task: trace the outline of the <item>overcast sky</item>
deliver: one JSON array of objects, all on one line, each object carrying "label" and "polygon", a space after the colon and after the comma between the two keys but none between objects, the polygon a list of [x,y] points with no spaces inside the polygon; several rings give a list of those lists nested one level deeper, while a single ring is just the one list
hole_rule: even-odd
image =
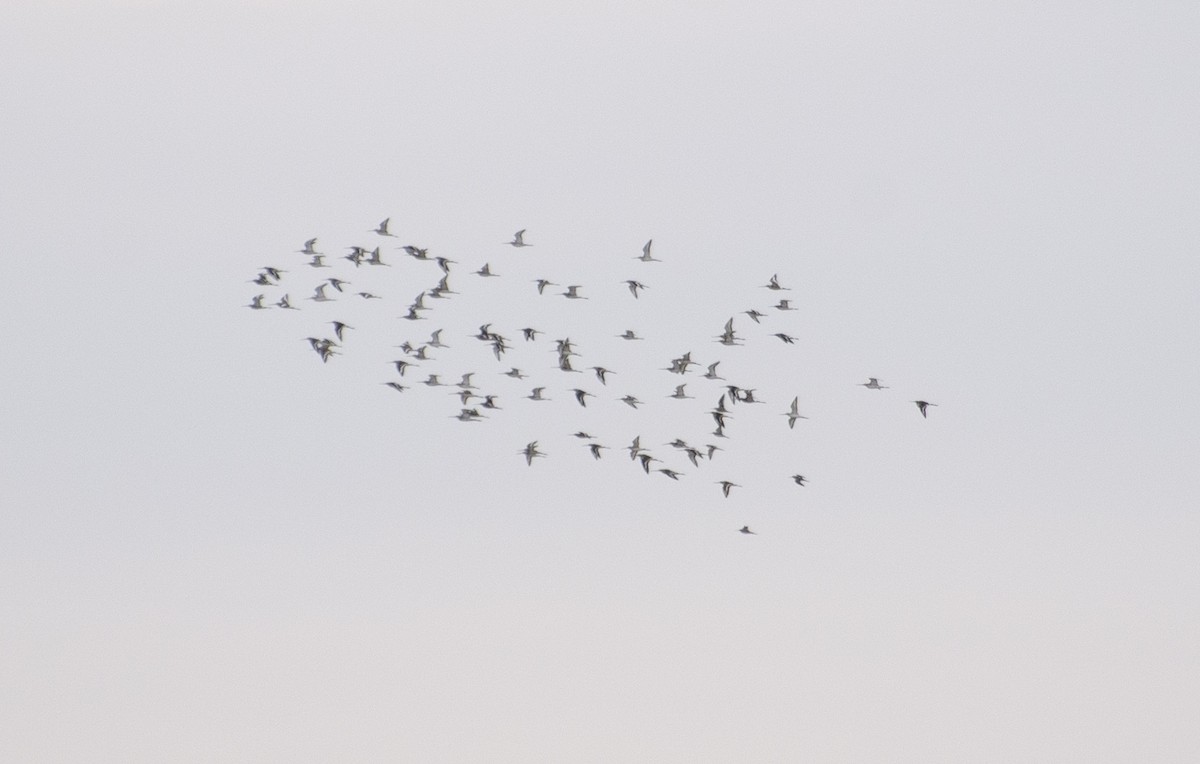
[{"label": "overcast sky", "polygon": [[[864,762],[1200,760],[1200,569],[1198,179],[1200,12],[1193,3],[590,3],[295,3],[17,2],[0,14],[0,321],[6,336],[0,382],[0,759],[11,761]],[[680,380],[658,369],[686,350],[768,401],[731,424],[725,452],[677,482],[642,473],[619,449],[640,433],[665,460],[683,421],[665,397]],[[482,423],[456,423],[457,403],[441,390],[389,391],[394,345],[445,328],[445,378],[473,370],[505,408]],[[554,366],[549,339],[566,336],[615,375],[582,410]],[[296,251],[315,235],[341,275],[386,299],[320,305],[304,300],[319,279]],[[441,274],[395,250],[412,243],[457,261],[456,296],[420,323],[396,318]],[[729,316],[779,299],[761,286],[776,272],[798,310],[758,327],[738,318],[748,344],[729,349],[712,342]],[[335,257],[391,217],[390,269],[359,270]],[[337,318],[354,325],[342,355],[323,365],[303,340]],[[501,369],[538,362],[554,402],[535,405]],[[519,345],[503,368],[469,335],[488,320]],[[535,295],[535,277],[584,285],[587,303]],[[288,290],[299,312],[246,310],[253,294]],[[568,433],[585,428],[614,448],[598,463]],[[246,283],[266,264],[288,270],[280,289]],[[549,455],[528,468],[517,451],[536,438]],[[794,395],[809,418],[790,431],[782,415]],[[527,321],[546,331],[536,351],[518,338]],[[627,327],[653,337],[637,348],[612,336]],[[690,375],[696,412],[716,399]],[[628,392],[652,403],[635,413],[613,399]],[[661,263],[634,262],[650,237]],[[503,246],[521,228],[534,248]],[[636,303],[620,281],[648,284]],[[501,278],[468,275],[487,261]],[[937,403],[923,420],[911,400]],[[716,479],[741,485],[722,499]],[[874,375],[890,390],[856,387]]]}]

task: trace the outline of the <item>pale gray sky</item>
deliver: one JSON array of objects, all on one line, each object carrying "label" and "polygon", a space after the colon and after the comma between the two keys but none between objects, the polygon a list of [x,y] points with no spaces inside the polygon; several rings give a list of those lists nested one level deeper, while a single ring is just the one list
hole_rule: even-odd
[{"label": "pale gray sky", "polygon": [[[1200,758],[1200,571],[1198,232],[1198,11],[1192,3],[607,3],[583,10],[559,3],[168,3],[13,2],[0,23],[0,236],[6,350],[0,369],[0,748],[3,761],[863,762],[1191,762]],[[624,434],[648,421],[564,402],[537,419],[516,395],[492,422],[460,425],[430,391],[388,391],[390,345],[444,326],[465,354],[446,371],[468,372],[479,348],[461,336],[489,319],[511,334],[529,316],[577,337],[584,353],[632,378],[687,350],[760,386],[769,406],[731,442],[727,468],[744,488],[722,500],[715,463],[677,483],[637,471],[619,451],[597,465],[566,434],[583,426]],[[457,301],[415,328],[394,318],[431,277],[402,255],[388,274],[359,272],[398,302],[318,312],[298,248],[314,235],[332,255],[389,215],[399,239],[505,275]],[[711,340],[732,311],[771,304],[763,285],[773,272],[793,288],[795,348],[763,343],[722,353]],[[288,268],[302,312],[245,310],[261,265]],[[323,367],[300,339],[331,317],[362,323],[355,350]],[[594,302],[530,307],[528,277],[586,284]],[[663,355],[638,355],[607,334],[608,324],[661,332]],[[780,414],[796,394],[811,419],[789,432]],[[646,372],[633,393],[669,392],[675,378]],[[551,455],[528,469],[516,451],[537,437]],[[627,277],[651,286],[636,304],[618,283]],[[663,264],[632,262],[650,236]],[[940,405],[923,421],[909,401],[921,396]],[[871,375],[894,387],[877,393],[854,386]],[[501,245],[523,227],[535,249]]]}]

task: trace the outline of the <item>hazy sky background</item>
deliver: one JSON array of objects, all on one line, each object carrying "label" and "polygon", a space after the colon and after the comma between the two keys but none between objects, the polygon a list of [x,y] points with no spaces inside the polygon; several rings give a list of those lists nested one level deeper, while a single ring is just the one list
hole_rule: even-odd
[{"label": "hazy sky background", "polygon": [[[9,3],[0,18],[0,320],[6,339],[0,381],[0,759],[7,761],[468,761],[1193,762],[1200,758],[1200,540],[1197,93],[1199,11],[1194,3],[604,3],[181,3]],[[786,319],[802,342],[741,347],[736,369],[768,398],[760,424],[734,431],[727,469],[745,488],[722,500],[717,462],[678,482],[641,474],[619,451],[597,464],[566,433],[619,423],[565,404],[536,419],[516,396],[492,422],[461,425],[435,396],[387,390],[389,344],[493,321],[512,335],[533,304],[479,286],[415,327],[394,318],[437,275],[396,253],[391,273],[362,273],[398,297],[387,309],[346,304],[360,348],[323,367],[301,339],[340,311],[317,312],[300,247],[314,235],[331,256],[390,215],[398,240],[505,274],[496,289],[530,290],[534,274],[590,286],[639,277],[652,287],[636,305],[619,284],[575,315],[561,299],[535,318],[579,323],[581,349],[606,365],[657,368],[688,349],[702,362],[734,357],[710,341],[730,314],[774,301],[760,285],[777,272],[801,310]],[[300,313],[245,310],[262,265],[289,268]],[[612,327],[664,332],[663,354],[641,357],[609,336]],[[780,414],[796,394],[812,419],[789,432]],[[537,437],[551,455],[528,469],[516,451]],[[651,236],[660,265],[632,261]],[[535,249],[501,245],[523,227]],[[923,421],[909,400],[938,402]],[[893,390],[854,387],[874,375]]]}]

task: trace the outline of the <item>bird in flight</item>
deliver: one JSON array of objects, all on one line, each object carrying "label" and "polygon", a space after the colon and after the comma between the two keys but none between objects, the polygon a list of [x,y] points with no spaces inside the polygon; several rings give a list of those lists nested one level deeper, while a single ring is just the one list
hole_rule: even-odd
[{"label": "bird in flight", "polygon": [[685,391],[686,384],[677,385],[673,394],[666,397],[677,399],[689,399],[694,396],[688,396]]},{"label": "bird in flight", "polygon": [[765,287],[774,291],[783,290],[789,290],[789,288],[781,286],[778,281],[777,275],[773,275],[767,285],[764,285]]},{"label": "bird in flight", "polygon": [[913,401],[917,406],[923,418],[927,418],[927,407],[938,405],[922,400]]},{"label": "bird in flight", "polygon": [[738,530],[743,534],[754,535],[758,535],[748,527],[749,526],[744,526]]},{"label": "bird in flight", "polygon": [[796,474],[791,477],[797,485],[804,486],[807,479],[804,475]]},{"label": "bird in flight", "polygon": [[262,303],[265,298],[265,294],[261,294],[252,298],[252,301],[246,307],[256,310],[268,309],[270,307]]},{"label": "bird in flight", "polygon": [[538,450],[538,441],[533,441],[528,444],[521,452],[525,457],[527,461],[527,465],[531,466],[532,462],[535,457],[544,457],[546,454]]},{"label": "bird in flight", "polygon": [[390,233],[388,229],[390,218],[388,218],[383,220],[373,232],[381,236],[394,237],[396,236]]},{"label": "bird in flight", "polygon": [[875,390],[888,389],[887,386],[880,385],[877,379],[871,376],[866,383],[859,383],[858,386],[863,386],[869,389]]},{"label": "bird in flight", "polygon": [[618,335],[619,338],[626,340],[640,340],[644,338],[637,336],[633,329],[627,329],[622,335]]},{"label": "bird in flight", "polygon": [[653,240],[651,239],[645,244],[642,251],[642,255],[634,258],[644,262],[660,262],[657,258],[652,257],[651,250]]},{"label": "bird in flight", "polygon": [[314,249],[317,242],[317,238],[313,238],[306,241],[302,250],[298,250],[299,253],[307,255],[317,255],[321,254]]},{"label": "bird in flight", "polygon": [[587,299],[585,296],[579,295],[577,290],[582,287],[579,285],[569,285],[567,288],[568,292],[560,293],[568,299]]},{"label": "bird in flight", "polygon": [[793,429],[795,422],[799,419],[806,419],[808,418],[798,413],[798,396],[793,399],[793,400],[789,411],[783,415],[788,417],[788,423],[789,429]]},{"label": "bird in flight", "polygon": [[638,290],[641,289],[646,289],[646,286],[638,281],[634,280],[626,280],[625,282],[635,299],[639,297]]},{"label": "bird in flight", "polygon": [[516,247],[527,247],[532,245],[525,242],[523,238],[526,231],[526,229],[521,229],[515,233],[512,241],[507,243],[511,246]]},{"label": "bird in flight", "polygon": [[345,329],[352,329],[354,328],[340,321],[331,321],[332,326],[334,327],[335,333],[339,341],[343,341],[343,333]]},{"label": "bird in flight", "polygon": [[732,487],[740,487],[739,485],[727,480],[722,480],[717,483],[722,486],[722,490],[724,497],[728,498]]}]

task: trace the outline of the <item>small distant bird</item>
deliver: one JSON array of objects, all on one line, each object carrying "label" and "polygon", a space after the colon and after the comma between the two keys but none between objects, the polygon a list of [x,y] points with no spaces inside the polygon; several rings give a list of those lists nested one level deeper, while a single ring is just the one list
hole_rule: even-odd
[{"label": "small distant bird", "polygon": [[507,351],[509,347],[505,342],[504,338],[497,336],[492,342],[492,349],[497,361],[500,361],[503,353]]},{"label": "small distant bird", "polygon": [[523,336],[526,341],[536,341],[536,335],[543,332],[535,328],[527,327],[522,329]]},{"label": "small distant bird", "polygon": [[871,376],[866,383],[858,383],[858,386],[863,386],[869,389],[877,390],[884,389],[888,389],[887,386],[880,385],[877,379]]},{"label": "small distant bird", "polygon": [[716,371],[716,367],[719,365],[720,361],[708,365],[707,372],[702,376],[706,379],[715,380],[724,380],[724,378],[719,376]]},{"label": "small distant bird", "polygon": [[790,301],[785,299],[781,299],[778,304],[774,306],[777,310],[786,311],[793,311],[798,309],[790,306]]},{"label": "small distant bird", "polygon": [[545,287],[553,285],[558,285],[553,282],[551,282],[545,279],[537,279],[533,282],[537,284],[538,293],[539,295],[543,294]]},{"label": "small distant bird", "polygon": [[344,291],[342,288],[343,285],[347,285],[351,283],[340,279],[334,278],[330,278],[325,280],[339,292],[339,293]]},{"label": "small distant bird", "polygon": [[504,372],[503,375],[513,378],[518,379],[524,379],[528,377],[519,369],[513,366],[508,372]]},{"label": "small distant bird", "polygon": [[525,242],[523,238],[526,231],[526,229],[521,229],[515,233],[512,241],[507,243],[511,246],[516,247],[527,247],[532,245]]},{"label": "small distant bird", "polygon": [[319,302],[331,301],[334,299],[325,295],[324,291],[326,284],[322,283],[315,288],[313,296],[308,298],[308,299]]},{"label": "small distant bird", "polygon": [[592,439],[595,437],[590,434],[584,431],[578,431],[573,433],[573,437],[581,439]]},{"label": "small distant bird", "polygon": [[394,364],[400,376],[404,376],[405,370],[413,365],[407,361],[403,360],[397,360],[390,363]]},{"label": "small distant bird", "polygon": [[381,248],[377,247],[370,252],[370,257],[366,262],[371,265],[378,266],[385,266],[390,267],[390,264],[383,262],[381,258]]},{"label": "small distant bird", "polygon": [[383,220],[373,232],[381,236],[395,237],[388,230],[390,218],[388,218]]},{"label": "small distant bird", "polygon": [[686,383],[676,386],[674,393],[667,397],[675,399],[689,399],[694,397],[686,395],[685,391]]},{"label": "small distant bird", "polygon": [[440,256],[435,258],[436,263],[443,272],[443,273],[448,275],[450,271],[449,265],[457,262]]},{"label": "small distant bird", "polygon": [[581,389],[573,389],[573,392],[577,401],[581,406],[586,407],[586,397],[593,394]]},{"label": "small distant bird", "polygon": [[334,328],[337,337],[339,341],[343,341],[343,333],[345,329],[352,329],[354,328],[340,321],[332,321],[331,323]]},{"label": "small distant bird", "polygon": [[757,323],[760,323],[760,318],[767,315],[754,309],[746,311],[742,312],[748,316]]},{"label": "small distant bird", "polygon": [[460,421],[469,422],[474,422],[479,421],[484,417],[475,409],[463,408],[459,414],[453,417]]},{"label": "small distant bird", "polygon": [[332,266],[324,264],[324,256],[320,254],[313,254],[311,262],[309,264],[310,267],[319,268],[327,268]]},{"label": "small distant bird", "polygon": [[297,310],[299,309],[291,305],[289,299],[289,294],[284,294],[280,300],[276,303],[279,308]]},{"label": "small distant bird", "polygon": [[252,301],[246,307],[257,310],[267,309],[270,307],[262,304],[266,294],[260,294],[252,298]]},{"label": "small distant bird", "polygon": [[793,480],[797,485],[804,486],[806,482],[807,478],[805,476],[798,474],[791,476]]},{"label": "small distant bird", "polygon": [[420,316],[418,312],[419,308],[415,306],[410,307],[409,311],[406,315],[401,318],[408,320],[427,320],[422,316]]},{"label": "small distant bird", "polygon": [[428,260],[428,249],[423,249],[411,245],[407,245],[402,248],[405,252],[416,259],[423,260]]},{"label": "small distant bird", "polygon": [[640,444],[640,435],[634,438],[630,446],[626,447],[629,451],[631,461],[636,460],[642,451]]},{"label": "small distant bird", "polygon": [[740,487],[739,485],[727,480],[722,480],[717,483],[722,486],[722,492],[724,497],[728,498],[732,487]]},{"label": "small distant bird", "polygon": [[706,446],[707,450],[707,454],[706,458],[711,461],[715,452],[722,449],[716,445],[708,444]]},{"label": "small distant bird", "polygon": [[491,272],[489,263],[485,263],[481,269],[475,272],[478,275],[484,277],[493,277],[498,275]]},{"label": "small distant bird", "polygon": [[421,383],[430,386],[441,386],[443,383],[440,382],[437,374],[430,374],[426,380]]},{"label": "small distant bird", "polygon": [[639,298],[638,289],[646,289],[645,285],[635,280],[627,280],[623,283],[627,285],[630,291],[635,298]]},{"label": "small distant bird", "polygon": [[578,290],[582,287],[579,285],[571,285],[567,287],[567,291],[561,294],[569,299],[588,299],[585,297],[578,294]]},{"label": "small distant bird", "polygon": [[442,329],[438,329],[431,333],[431,337],[428,346],[436,348],[448,348],[449,346],[445,345],[441,340]]},{"label": "small distant bird", "polygon": [[551,399],[543,398],[544,387],[536,387],[532,389],[531,394],[526,398],[536,401],[546,401]]},{"label": "small distant bird", "polygon": [[641,256],[633,258],[646,262],[660,261],[656,258],[652,257],[651,250],[653,240],[651,239],[644,245]]},{"label": "small distant bird", "polygon": [[636,333],[631,329],[625,331],[622,335],[618,335],[619,338],[627,340],[642,340],[643,338],[636,335]]},{"label": "small distant bird", "polygon": [[447,295],[455,294],[459,294],[450,288],[447,275],[442,278],[434,289],[430,290],[428,294],[434,298],[443,298]]},{"label": "small distant bird", "polygon": [[287,272],[271,266],[266,266],[262,268],[264,273],[277,282],[281,280],[281,273]]},{"label": "small distant bird", "polygon": [[321,254],[314,249],[317,242],[317,238],[313,238],[306,241],[302,250],[298,250],[297,252],[307,255],[317,255]]},{"label": "small distant bird", "polygon": [[672,479],[678,481],[680,473],[668,468],[660,468],[655,471],[657,471],[664,474],[668,477]]},{"label": "small distant bird", "polygon": [[471,377],[473,376],[473,372],[463,374],[461,380],[457,385],[465,391],[467,390],[476,389],[471,383]]},{"label": "small distant bird", "polygon": [[659,460],[647,453],[642,452],[637,454],[637,457],[640,461],[644,471],[648,476],[650,469],[650,462],[660,461]]},{"label": "small distant bird", "polygon": [[743,534],[758,535],[754,532],[748,526],[744,526],[738,531]]},{"label": "small distant bird", "polygon": [[718,336],[717,341],[723,345],[730,346],[738,344],[733,326],[733,318],[731,317],[726,323],[722,334]]},{"label": "small distant bird", "polygon": [[484,408],[500,410],[500,408],[495,401],[497,395],[493,394],[484,395],[484,401],[480,405]]},{"label": "small distant bird", "polygon": [[380,297],[371,293],[367,292],[360,292],[356,294],[365,299],[381,299]]},{"label": "small distant bird", "polygon": [[615,373],[600,366],[595,366],[591,367],[597,377],[602,384],[606,385],[606,374]]},{"label": "small distant bird", "polygon": [[535,457],[544,457],[546,454],[538,450],[538,441],[532,441],[521,452],[525,457],[527,461],[527,465],[532,465],[532,462]]},{"label": "small distant bird", "polygon": [[359,246],[352,246],[347,249],[351,249],[351,253],[343,258],[353,262],[357,268],[367,256],[367,253],[365,249]]},{"label": "small distant bird", "polygon": [[636,410],[637,406],[642,403],[642,402],[632,395],[627,395],[620,399],[620,400]]},{"label": "small distant bird", "polygon": [[921,400],[917,401],[913,401],[917,406],[923,418],[927,418],[927,407],[932,406],[938,405]]},{"label": "small distant bird", "polygon": [[776,333],[772,335],[782,340],[786,344],[795,344],[796,338],[788,335],[784,333]]},{"label": "small distant bird", "polygon": [[600,450],[607,448],[607,447],[597,443],[590,443],[586,445],[589,449],[594,459],[599,460],[601,457]]},{"label": "small distant bird", "polygon": [[793,399],[789,412],[787,412],[783,415],[788,417],[788,423],[789,429],[795,428],[794,427],[795,422],[799,419],[807,419],[807,417],[803,416],[798,413],[798,396]]},{"label": "small distant bird", "polygon": [[788,288],[781,286],[778,281],[777,275],[773,275],[770,280],[768,284],[763,286],[769,289],[777,291],[780,290],[788,290]]},{"label": "small distant bird", "polygon": [[408,388],[396,382],[386,382],[382,384],[384,384],[399,392],[402,392]]}]

